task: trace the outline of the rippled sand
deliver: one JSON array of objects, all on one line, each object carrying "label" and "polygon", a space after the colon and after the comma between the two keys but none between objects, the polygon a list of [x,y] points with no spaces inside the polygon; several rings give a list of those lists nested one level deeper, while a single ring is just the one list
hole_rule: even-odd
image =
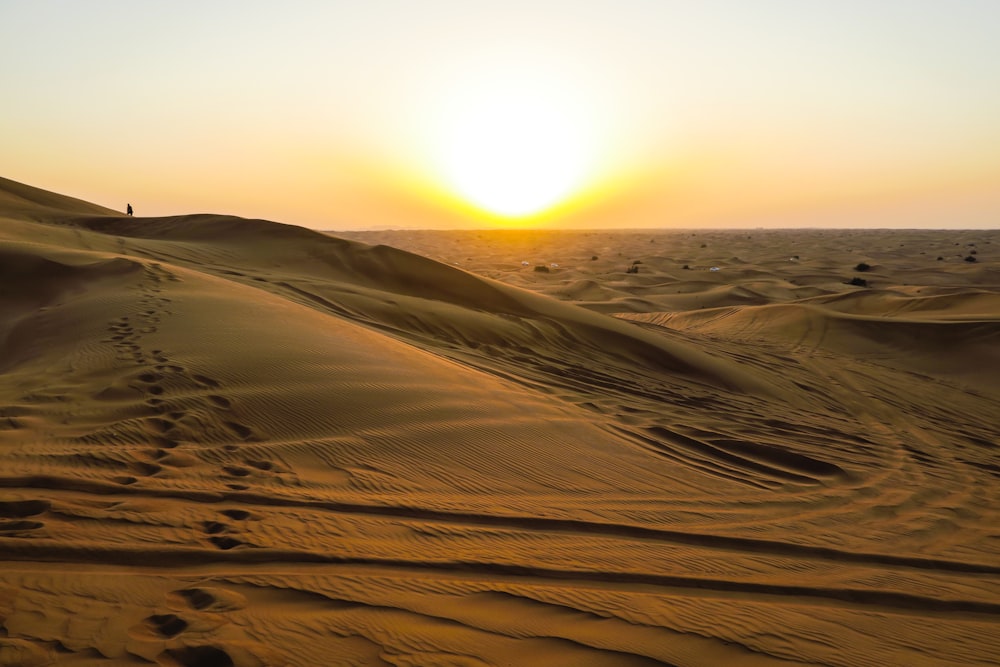
[{"label": "rippled sand", "polygon": [[0,178],[0,665],[836,665],[996,665],[1000,648],[1000,231],[355,232],[323,234],[287,225],[211,215],[137,219]]}]

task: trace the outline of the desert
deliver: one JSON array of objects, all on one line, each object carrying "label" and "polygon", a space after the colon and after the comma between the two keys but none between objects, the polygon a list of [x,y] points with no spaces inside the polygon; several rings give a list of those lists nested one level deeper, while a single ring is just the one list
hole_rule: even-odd
[{"label": "desert", "polygon": [[1000,649],[1000,230],[898,229],[317,231],[275,222],[210,214],[140,217],[0,178],[0,665],[239,665],[600,665],[749,666],[997,665]]}]

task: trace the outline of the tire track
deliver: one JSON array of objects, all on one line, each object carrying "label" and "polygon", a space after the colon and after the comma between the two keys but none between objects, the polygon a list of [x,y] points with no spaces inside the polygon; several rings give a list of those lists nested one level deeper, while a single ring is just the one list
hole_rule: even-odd
[{"label": "tire track", "polygon": [[1000,603],[958,599],[939,599],[914,594],[866,588],[818,587],[648,573],[592,571],[474,561],[429,561],[307,553],[268,548],[230,550],[178,549],[167,552],[158,547],[149,549],[101,547],[89,546],[85,549],[64,545],[42,545],[27,542],[14,544],[9,550],[14,559],[48,562],[95,562],[112,565],[130,566],[154,558],[159,567],[182,567],[215,563],[250,565],[261,564],[281,564],[294,565],[321,564],[438,575],[466,575],[494,580],[508,578],[536,585],[608,585],[625,587],[646,586],[681,591],[691,590],[728,595],[747,595],[765,599],[792,598],[799,604],[837,604],[854,608],[879,609],[910,615],[944,614],[949,616],[959,613],[995,617],[1000,614]]},{"label": "tire track", "polygon": [[546,533],[562,533],[646,540],[743,553],[763,554],[875,567],[886,566],[924,571],[1000,575],[1000,566],[934,558],[865,552],[856,552],[770,540],[690,532],[632,525],[568,519],[439,511],[407,506],[379,506],[316,500],[305,500],[261,495],[245,492],[207,492],[151,488],[133,490],[106,483],[48,476],[0,477],[0,487],[47,489],[51,491],[72,490],[103,495],[141,495],[213,503],[223,502],[256,508],[281,507],[317,509],[361,516],[386,517],[474,526],[499,527]]}]

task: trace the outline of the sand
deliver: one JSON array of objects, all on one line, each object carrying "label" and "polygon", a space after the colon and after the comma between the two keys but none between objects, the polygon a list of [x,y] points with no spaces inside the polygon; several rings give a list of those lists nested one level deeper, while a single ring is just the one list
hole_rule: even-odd
[{"label": "sand", "polygon": [[321,232],[216,214],[141,219],[0,178],[0,665],[858,665],[1000,665],[1000,231],[645,231]]}]

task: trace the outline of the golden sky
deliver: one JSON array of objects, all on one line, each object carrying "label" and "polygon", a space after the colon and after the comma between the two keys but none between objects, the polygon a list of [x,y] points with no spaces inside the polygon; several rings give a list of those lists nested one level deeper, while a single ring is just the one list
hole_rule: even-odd
[{"label": "golden sky", "polygon": [[0,175],[118,209],[131,202],[139,216],[210,212],[259,217],[323,229],[537,226],[576,228],[689,227],[998,227],[1000,218],[1000,3],[995,0],[838,0],[617,0],[284,2],[201,0],[90,1],[0,0]]}]

